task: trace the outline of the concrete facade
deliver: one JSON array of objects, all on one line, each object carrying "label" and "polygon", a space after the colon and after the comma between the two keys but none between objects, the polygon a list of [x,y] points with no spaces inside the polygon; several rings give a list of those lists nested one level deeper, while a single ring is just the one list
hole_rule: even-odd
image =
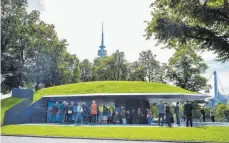
[{"label": "concrete facade", "polygon": [[[31,91],[23,92],[21,91],[17,93],[23,93],[27,95],[20,95],[13,93],[14,97],[16,96],[25,98],[25,100],[7,111],[6,111],[4,120],[4,124],[13,124],[36,123],[46,123],[47,117],[48,106],[48,102],[61,102],[66,101],[70,103],[71,101],[78,102],[86,102],[88,106],[91,104],[92,100],[96,100],[97,105],[105,105],[108,103],[113,103],[117,107],[124,106],[128,110],[137,110],[139,107],[143,109],[143,113],[145,113],[147,108],[149,108],[150,104],[156,103],[160,101],[167,102],[181,102],[187,100],[198,100],[203,99],[209,96],[198,94],[180,94],[170,93],[172,94],[166,93],[126,93],[94,94],[88,94],[66,95],[54,95],[44,96],[40,99],[34,103],[32,103]],[[31,93],[28,95],[25,93]]]}]

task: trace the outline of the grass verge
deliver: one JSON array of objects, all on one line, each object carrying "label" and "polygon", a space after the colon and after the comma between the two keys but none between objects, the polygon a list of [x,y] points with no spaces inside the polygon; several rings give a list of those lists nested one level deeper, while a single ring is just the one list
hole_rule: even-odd
[{"label": "grass verge", "polygon": [[156,127],[87,127],[61,126],[43,126],[21,125],[10,125],[2,127],[2,135],[14,135],[37,136],[42,136],[69,137],[88,138],[117,139],[140,140],[146,140],[169,141],[188,141],[209,142],[229,142],[228,134],[229,132],[229,127],[217,127],[195,128],[178,128]]},{"label": "grass verge", "polygon": [[152,82],[148,82],[128,81],[98,81],[94,82],[83,82],[79,83],[71,84],[56,86],[48,88],[44,88],[36,92],[35,91],[34,101],[36,101],[45,95],[59,95],[78,94],[102,93],[193,93],[195,92],[188,91],[181,88],[168,85],[159,83]]},{"label": "grass verge", "polygon": [[4,117],[6,110],[7,110],[19,103],[23,101],[25,99],[21,98],[9,97],[10,98],[2,99],[1,102],[1,127],[3,124]]}]

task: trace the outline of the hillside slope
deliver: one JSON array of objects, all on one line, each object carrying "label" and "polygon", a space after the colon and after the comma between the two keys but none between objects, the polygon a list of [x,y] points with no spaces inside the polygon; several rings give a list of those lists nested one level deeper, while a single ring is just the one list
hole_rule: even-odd
[{"label": "hillside slope", "polygon": [[79,83],[71,84],[56,86],[48,88],[44,88],[36,92],[35,93],[34,97],[34,101],[36,101],[45,95],[59,95],[78,94],[102,93],[193,93],[195,92],[188,91],[181,88],[168,85],[159,83],[151,82],[128,81],[127,81],[98,81],[94,82],[83,82]]}]

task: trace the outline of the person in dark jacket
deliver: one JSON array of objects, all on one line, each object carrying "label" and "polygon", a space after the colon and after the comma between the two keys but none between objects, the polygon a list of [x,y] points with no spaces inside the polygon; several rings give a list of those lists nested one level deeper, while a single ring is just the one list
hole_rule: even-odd
[{"label": "person in dark jacket", "polygon": [[188,102],[190,101],[186,101],[186,104],[184,106],[184,114],[185,114],[187,119],[186,122],[186,127],[190,126],[189,125],[189,122],[191,127],[192,127],[192,114],[193,106]]},{"label": "person in dark jacket", "polygon": [[169,104],[167,103],[165,106],[165,112],[166,120],[169,128],[170,126],[171,128],[171,121],[172,115]]},{"label": "person in dark jacket", "polygon": [[138,115],[137,111],[133,110],[132,111],[131,115],[132,119],[132,124],[137,124],[137,121]]},{"label": "person in dark jacket", "polygon": [[120,124],[120,116],[118,112],[115,112],[115,114],[113,118],[113,123],[116,124]]},{"label": "person in dark jacket", "polygon": [[131,115],[129,110],[126,111],[126,116],[127,124],[130,124]]},{"label": "person in dark jacket", "polygon": [[89,122],[89,108],[85,102],[84,102],[82,106],[83,111],[82,114],[83,119],[83,123],[86,124]]},{"label": "person in dark jacket", "polygon": [[67,106],[67,119],[68,125],[72,120],[73,110],[74,102],[71,102],[71,104]]},{"label": "person in dark jacket", "polygon": [[108,109],[104,104],[103,109],[103,115],[102,120],[104,124],[107,124],[108,116]]},{"label": "person in dark jacket", "polygon": [[202,109],[200,110],[203,118],[203,122],[205,122],[205,112],[204,108],[200,108]]}]

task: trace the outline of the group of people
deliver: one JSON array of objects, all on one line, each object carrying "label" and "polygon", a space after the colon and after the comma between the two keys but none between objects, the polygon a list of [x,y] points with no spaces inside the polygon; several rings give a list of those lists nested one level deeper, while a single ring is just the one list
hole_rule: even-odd
[{"label": "group of people", "polygon": [[[94,124],[98,123],[107,124],[137,124],[146,123],[143,121],[147,121],[149,125],[150,124],[152,123],[153,119],[152,111],[151,108],[147,109],[145,109],[145,112],[140,108],[135,109],[131,110],[126,110],[124,106],[121,106],[119,110],[115,110],[114,108],[109,108],[104,105],[99,107],[94,100],[90,105],[88,105],[84,102],[79,102],[75,105],[74,102],[69,103],[65,101],[64,101],[61,103],[56,102],[52,107],[50,111],[51,113],[51,122],[58,122],[56,121],[56,117],[59,113],[60,118],[59,123],[66,123],[64,122],[70,123],[74,122],[76,124],[80,123],[83,124],[93,123]],[[174,122],[173,114],[172,114],[170,105],[167,103],[162,103],[162,101],[159,101],[161,102],[157,104],[158,116],[158,125],[162,127],[165,122],[167,123],[170,128]],[[191,126],[192,128],[193,122],[193,114],[193,106],[190,102],[186,101],[184,105],[184,115],[183,117],[185,122],[186,119],[186,127]],[[177,102],[175,106],[171,106],[174,110],[176,117],[176,124],[180,124],[180,111],[179,102]],[[201,112],[203,115],[203,121],[205,121],[204,111],[202,108]],[[212,120],[214,120],[214,116],[212,116]],[[213,114],[212,111],[211,114]]]},{"label": "group of people", "polygon": [[[101,110],[100,106],[98,106],[94,100],[91,105],[88,105],[84,102],[79,102],[75,105],[74,102],[69,103],[65,101],[64,101],[61,103],[55,102],[57,103],[53,104],[49,111],[51,115],[50,119],[47,121],[54,123],[58,122],[61,123],[70,123],[74,122],[75,124],[79,123],[84,124],[93,123],[93,124],[97,123],[108,124],[140,124],[144,122],[143,120],[147,118],[148,118],[149,125],[152,121],[152,113],[150,109],[147,109],[147,115],[143,114],[143,113],[140,107],[136,110],[126,110],[124,106],[121,106],[119,110],[116,110],[112,108],[109,108],[104,105],[103,105]],[[56,118],[58,114],[60,119],[57,122]]]},{"label": "group of people", "polygon": [[[158,125],[162,127],[165,120],[170,128],[173,122],[174,124],[174,121],[173,116],[171,111],[170,106],[168,103],[164,103],[164,105],[161,100],[159,104],[157,104],[158,114],[159,119],[158,120]],[[188,101],[186,101],[184,105],[184,110],[183,114],[184,122],[186,119],[186,127],[189,127],[189,124],[192,128],[193,124],[193,109],[194,109],[192,104]],[[180,125],[180,111],[179,102],[177,102],[175,106],[173,106],[176,117],[176,124]],[[164,121],[164,117],[166,118]]]},{"label": "group of people", "polygon": [[[69,123],[74,122],[75,124],[79,123],[86,124],[90,122],[91,123],[96,123],[97,121],[97,115],[99,114],[97,105],[94,100],[90,106],[89,106],[85,103],[87,102],[79,102],[76,104],[73,102],[69,103],[65,101],[64,101],[61,103],[55,102],[57,103],[53,105],[50,110],[51,116],[51,117],[50,121],[54,123],[57,122],[56,119],[57,115],[59,115],[60,116],[59,123],[65,123],[65,122]],[[110,112],[108,112],[108,109],[104,106],[103,105],[104,110],[103,114],[107,117]]]}]

